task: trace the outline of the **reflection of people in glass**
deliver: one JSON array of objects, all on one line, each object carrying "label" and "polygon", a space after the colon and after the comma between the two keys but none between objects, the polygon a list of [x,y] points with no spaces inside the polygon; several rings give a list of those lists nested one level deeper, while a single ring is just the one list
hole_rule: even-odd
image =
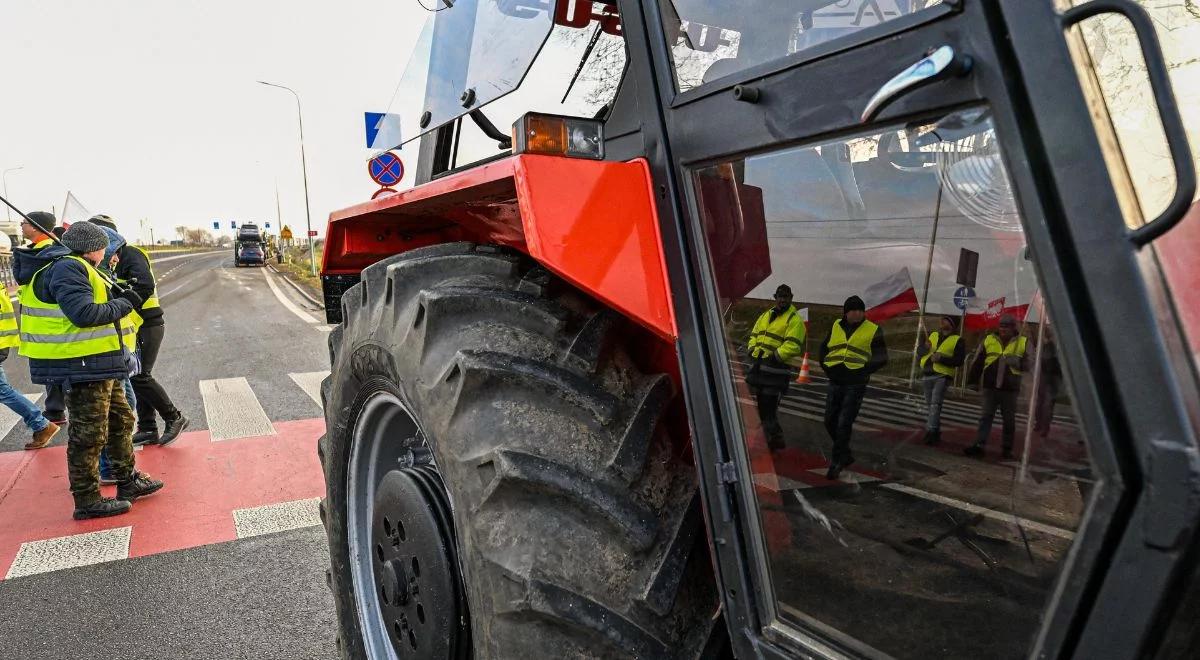
[{"label": "reflection of people in glass", "polygon": [[931,332],[919,348],[920,361],[923,375],[923,385],[928,414],[926,426],[925,444],[934,445],[940,442],[940,418],[945,394],[957,373],[957,369],[965,362],[965,345],[957,333],[958,319],[951,316],[943,316],[940,321],[939,330]]},{"label": "reflection of people in glass", "polygon": [[1039,381],[1037,385],[1037,395],[1034,416],[1034,431],[1044,438],[1048,436],[1053,417],[1055,403],[1062,385],[1063,375],[1052,328],[1047,326],[1039,339],[1038,350],[1040,354]]},{"label": "reflection of people in glass", "polygon": [[852,431],[870,376],[887,363],[887,352],[882,330],[877,324],[865,319],[865,303],[857,296],[851,296],[844,302],[842,318],[834,323],[829,334],[821,345],[819,354],[820,362],[829,380],[824,420],[826,429],[833,441],[832,459],[826,477],[832,480],[837,479],[843,469],[855,461],[849,447]]},{"label": "reflection of people in glass", "polygon": [[771,450],[781,449],[785,446],[782,427],[778,419],[778,407],[780,400],[787,390],[791,379],[791,368],[805,351],[806,332],[803,320],[792,303],[792,291],[787,284],[778,286],[774,295],[775,305],[761,314],[754,324],[747,347],[752,363],[746,379],[747,383],[755,395],[761,421]]},{"label": "reflection of people in glass", "polygon": [[963,451],[970,456],[982,456],[988,439],[996,410],[1000,409],[1003,427],[1002,442],[1002,454],[1004,458],[1011,458],[1015,432],[1015,415],[1022,374],[1026,368],[1026,338],[1017,334],[1017,321],[1011,314],[1005,314],[1000,318],[998,332],[987,336],[978,350],[971,369],[970,380],[974,383],[982,371],[982,409],[975,443]]}]

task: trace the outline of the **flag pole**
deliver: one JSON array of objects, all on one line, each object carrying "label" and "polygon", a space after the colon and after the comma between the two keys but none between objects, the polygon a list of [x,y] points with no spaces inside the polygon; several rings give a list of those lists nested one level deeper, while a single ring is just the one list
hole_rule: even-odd
[{"label": "flag pole", "polygon": [[939,175],[933,220],[933,226],[929,246],[922,298],[921,304],[918,311],[918,325],[914,340],[908,383],[908,388],[912,388],[914,382],[917,359],[917,354],[924,331],[924,316],[927,305],[933,258],[940,215],[943,185],[941,177]]}]

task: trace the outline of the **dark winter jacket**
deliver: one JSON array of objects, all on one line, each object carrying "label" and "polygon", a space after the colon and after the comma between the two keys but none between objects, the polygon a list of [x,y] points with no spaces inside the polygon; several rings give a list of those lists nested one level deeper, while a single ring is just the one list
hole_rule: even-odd
[{"label": "dark winter jacket", "polygon": [[[106,268],[113,254],[118,255],[118,263],[115,270],[115,278],[127,283],[144,301],[148,300],[154,295],[156,283],[147,256],[136,248],[127,244],[124,238],[114,231],[106,227],[102,227],[109,237],[109,246],[106,250],[102,263]],[[144,327],[160,326],[164,324],[162,309],[158,307],[146,309],[144,307],[137,310],[144,320]]]},{"label": "dark winter jacket", "polygon": [[[826,335],[819,348],[818,363],[832,382],[839,385],[862,385],[868,383],[872,374],[887,364],[888,358],[883,329],[880,325],[871,342],[871,356],[866,364],[861,369],[848,369],[842,364],[826,367],[825,362],[832,333],[832,328]],[[859,325],[850,325],[843,316],[842,320],[843,330],[847,336],[852,335]]]},{"label": "dark winter jacket", "polygon": [[[73,252],[62,246],[56,245],[35,251],[24,249],[14,250],[14,276],[19,285],[27,285],[42,267],[49,265],[33,283],[33,293],[43,302],[57,304],[72,323],[81,328],[102,326],[115,323],[134,310],[130,302],[117,298],[101,304],[94,303],[92,287],[85,266],[74,259],[64,259]],[[97,355],[67,359],[29,359],[31,381],[38,384],[87,382],[91,381],[129,378],[128,366],[121,349]]]}]

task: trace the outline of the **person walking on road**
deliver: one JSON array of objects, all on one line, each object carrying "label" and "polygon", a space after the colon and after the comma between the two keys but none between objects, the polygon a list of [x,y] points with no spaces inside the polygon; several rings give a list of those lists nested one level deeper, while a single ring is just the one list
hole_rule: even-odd
[{"label": "person walking on road", "polygon": [[837,480],[844,468],[855,462],[850,448],[853,426],[859,412],[871,375],[885,365],[888,359],[882,328],[865,317],[865,302],[859,297],[853,294],[844,301],[842,318],[834,323],[829,333],[821,345],[819,355],[821,365],[829,380],[824,418],[825,427],[833,442],[832,457],[826,476],[828,480]]},{"label": "person walking on road", "polygon": [[[147,253],[138,247],[129,245],[117,232],[114,221],[106,214],[91,217],[90,221],[111,231],[110,238],[119,243],[113,252],[117,260],[113,273],[119,282],[130,286],[145,301],[136,311],[141,321],[137,331],[137,346],[140,358],[141,372],[131,378],[136,397],[137,429],[133,440],[135,445],[154,444],[165,446],[177,440],[190,422],[177,408],[161,384],[157,382],[152,373],[165,333],[165,322],[156,289],[156,279]],[[164,420],[164,433],[158,435],[156,414]]]},{"label": "person walking on road", "polygon": [[774,294],[775,305],[759,315],[752,329],[747,348],[752,362],[746,378],[747,385],[755,395],[757,407],[769,447],[772,451],[784,448],[783,430],[778,418],[778,407],[781,399],[786,393],[791,381],[791,371],[795,361],[803,355],[805,349],[806,331],[803,320],[792,303],[792,290],[785,284],[778,286]]},{"label": "person walking on road", "polygon": [[[75,506],[73,518],[86,519],[126,513],[134,500],[159,491],[164,484],[135,469],[132,435],[135,419],[120,385],[136,364],[132,356],[134,340],[131,312],[144,302],[133,290],[120,290],[114,299],[97,268],[108,242],[102,227],[80,221],[64,233],[61,246],[51,246],[34,255],[16,255],[14,269],[28,284],[21,292],[20,353],[29,359],[31,381],[41,384],[63,384],[70,418],[67,448],[68,475]],[[117,483],[116,499],[101,497],[98,470],[98,453],[106,446]]]},{"label": "person walking on road", "polygon": [[[48,247],[54,245],[54,238],[42,231],[38,226],[55,234],[60,239],[63,228],[57,225],[57,220],[53,214],[42,211],[28,213],[29,220],[22,220],[20,227],[23,237],[32,245],[14,249],[14,256],[22,252],[35,254]],[[57,425],[66,424],[65,397],[62,388],[58,384],[46,387],[46,398],[43,415],[47,419]],[[29,283],[17,277],[19,290]]]},{"label": "person walking on road", "polygon": [[940,419],[945,395],[957,374],[959,367],[965,362],[965,345],[957,333],[958,319],[952,316],[943,316],[940,321],[938,330],[929,334],[919,347],[920,363],[922,369],[924,394],[928,412],[926,425],[925,444],[933,446],[940,442]]},{"label": "person walking on road", "polygon": [[1,364],[9,357],[10,349],[19,346],[19,331],[14,308],[8,295],[5,291],[0,297],[0,402],[16,413],[33,433],[33,439],[23,447],[29,451],[45,447],[60,430],[59,426],[47,420],[39,409],[30,401],[12,387]]},{"label": "person walking on road", "polygon": [[1015,419],[1017,400],[1021,386],[1022,375],[1027,368],[1027,338],[1018,334],[1016,319],[1010,313],[1000,317],[998,332],[987,336],[976,353],[969,376],[970,381],[976,383],[982,375],[982,407],[975,443],[964,450],[966,455],[981,457],[985,454],[984,448],[990,435],[995,412],[1000,409],[1002,421],[1002,458],[1011,458],[1015,435]]}]

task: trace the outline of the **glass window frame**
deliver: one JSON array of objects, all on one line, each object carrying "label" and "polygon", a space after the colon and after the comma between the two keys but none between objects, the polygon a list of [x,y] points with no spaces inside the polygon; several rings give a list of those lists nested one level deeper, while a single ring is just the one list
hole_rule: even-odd
[{"label": "glass window frame", "polygon": [[[710,405],[711,411],[691,413],[702,437],[717,446],[696,450],[699,457],[718,461],[713,472],[702,466],[707,516],[713,527],[715,559],[723,582],[727,614],[746,635],[744,642],[735,635],[734,648],[784,658],[784,651],[826,653],[827,645],[817,636],[793,633],[774,635],[761,614],[760,581],[744,522],[749,512],[743,496],[748,474],[726,475],[741,439],[722,368],[714,347],[722,329],[713,278],[703,246],[694,191],[688,183],[689,170],[768,146],[781,147],[840,133],[863,130],[849,107],[811,107],[803,127],[789,126],[782,133],[767,130],[759,117],[744,123],[734,121],[743,108],[712,92],[680,103],[670,72],[669,48],[664,39],[648,45],[641,56],[652,59],[655,69],[638,83],[655,88],[649,100],[664,111],[659,131],[670,149],[651,156],[651,165],[673,193],[664,215],[665,240],[673,242],[667,256],[674,280],[686,274],[688,284],[673,284],[686,318],[695,319],[697,338],[681,341],[681,360],[689,406]],[[1083,286],[1082,271],[1095,278],[1088,286],[1112,286],[1125,292],[1131,288],[1125,280],[1138,272],[1129,270],[1124,248],[1120,278],[1062,255],[1072,248],[1070,233],[1092,228],[1114,204],[1107,193],[1086,195],[1104,210],[1086,218],[1057,216],[1064,198],[1079,204],[1080,192],[1046,174],[1051,159],[1042,151],[1038,130],[1058,119],[1043,113],[1028,123],[1017,122],[1017,112],[1028,113],[1030,95],[1065,101],[1072,118],[1086,113],[1086,105],[1065,75],[1063,63],[1056,60],[1016,68],[1025,77],[1001,78],[993,72],[973,75],[968,83],[939,82],[937,95],[918,91],[899,100],[883,116],[919,120],[961,105],[988,102],[999,107],[996,131],[1017,141],[1004,149],[1020,165],[1011,171],[1026,225],[1032,251],[1057,256],[1043,264],[1039,277],[1063,340],[1064,358],[1074,364],[1067,383],[1076,396],[1081,422],[1089,429],[1100,485],[1078,533],[1083,540],[1072,552],[1070,569],[1063,572],[1033,654],[1058,653],[1084,623],[1075,608],[1089,605],[1095,585],[1105,577],[1102,559],[1113,551],[1126,516],[1130,464],[1118,465],[1118,455],[1126,457],[1134,441],[1123,436],[1130,429],[1124,410],[1094,380],[1110,375],[1108,361],[1089,354],[1101,340],[1089,325],[1086,341],[1080,325],[1093,322],[1098,310],[1087,301],[1075,301],[1067,286]],[[989,66],[1012,57],[1009,44],[999,43],[1004,30],[1037,32],[1038,49],[1025,42],[1026,55],[1044,60],[1046,47],[1065,52],[1051,6],[1024,13],[1020,2],[1002,2],[1002,9],[961,2],[957,12],[881,41],[842,45],[871,51],[925,48],[932,43],[959,42],[980,50]],[[782,93],[775,85],[828,82],[828,70],[853,52],[797,63],[781,63],[778,71],[754,82],[769,93]],[[1099,153],[1095,136],[1084,133],[1063,140],[1078,153]],[[662,34],[658,3],[646,3],[641,16],[649,34]],[[840,97],[866,99],[875,88],[862,81]],[[704,131],[700,126],[705,117],[722,117],[724,131]]]}]

